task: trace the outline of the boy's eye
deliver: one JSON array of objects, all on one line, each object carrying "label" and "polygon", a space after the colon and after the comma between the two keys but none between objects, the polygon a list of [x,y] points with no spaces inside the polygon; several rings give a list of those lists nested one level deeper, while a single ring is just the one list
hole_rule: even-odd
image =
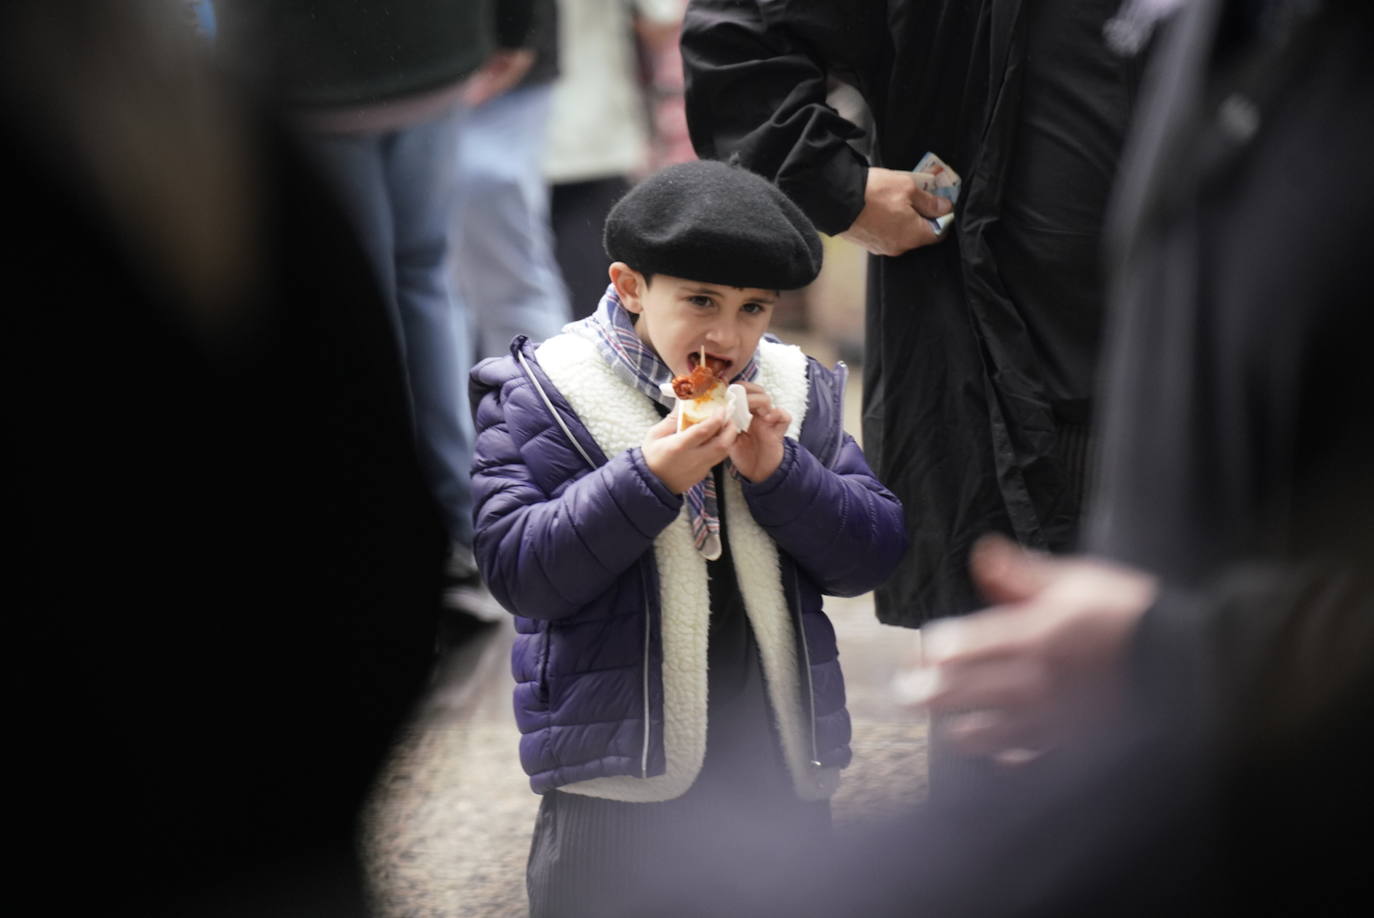
[{"label": "boy's eye", "polygon": [[709,307],[713,305],[713,301],[707,296],[698,294],[696,295],[690,295],[687,299],[690,304],[699,307]]},{"label": "boy's eye", "polygon": [[744,304],[741,308],[743,312],[753,315],[761,313],[765,311],[765,306],[762,304],[754,302],[750,302]]}]

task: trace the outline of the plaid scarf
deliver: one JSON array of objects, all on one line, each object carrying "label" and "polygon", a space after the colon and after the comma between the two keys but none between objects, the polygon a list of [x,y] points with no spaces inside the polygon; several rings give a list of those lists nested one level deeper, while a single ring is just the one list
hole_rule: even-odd
[{"label": "plaid scarf", "polygon": [[[671,380],[673,373],[653,350],[645,344],[636,332],[632,314],[622,306],[614,286],[610,284],[595,313],[585,319],[568,324],[563,331],[593,340],[603,358],[622,381],[671,410],[676,400],[663,394],[661,385]],[[709,560],[718,560],[722,551],[718,505],[714,477],[709,474],[685,493],[695,547]],[[754,380],[758,371],[756,359],[752,357],[731,381]]]}]

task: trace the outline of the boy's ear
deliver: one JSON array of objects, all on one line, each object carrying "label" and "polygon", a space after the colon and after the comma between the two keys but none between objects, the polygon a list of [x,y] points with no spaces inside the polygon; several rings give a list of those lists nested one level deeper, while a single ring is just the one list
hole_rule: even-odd
[{"label": "boy's ear", "polygon": [[646,286],[643,275],[631,268],[625,262],[614,262],[609,267],[609,277],[619,296],[622,305],[628,311],[634,314],[640,314],[643,308],[642,299]]}]

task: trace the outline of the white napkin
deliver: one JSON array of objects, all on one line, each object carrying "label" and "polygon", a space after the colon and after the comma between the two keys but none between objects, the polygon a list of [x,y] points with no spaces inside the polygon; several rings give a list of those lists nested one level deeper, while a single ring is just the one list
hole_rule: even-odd
[{"label": "white napkin", "polygon": [[[752,415],[749,409],[747,392],[741,384],[730,384],[726,390],[725,405],[725,419],[732,421],[741,432],[747,431],[752,419]],[[665,396],[677,398],[670,382],[661,383],[660,389]],[[679,432],[682,428],[681,423],[682,413],[679,411]],[[691,400],[678,399],[679,402]]]}]

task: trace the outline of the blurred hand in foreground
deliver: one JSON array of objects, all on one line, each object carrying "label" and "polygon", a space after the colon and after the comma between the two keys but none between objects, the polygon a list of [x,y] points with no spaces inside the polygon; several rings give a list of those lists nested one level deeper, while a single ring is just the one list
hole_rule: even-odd
[{"label": "blurred hand in foreground", "polygon": [[986,537],[974,546],[970,564],[975,582],[994,606],[970,616],[931,623],[922,632],[923,664],[899,677],[897,688],[906,701],[927,706],[944,738],[961,754],[993,757],[1010,764],[1026,761],[1076,733],[1100,724],[1118,714],[1125,680],[1125,651],[1140,616],[1153,604],[1158,588],[1154,577],[1129,568],[1085,557],[1056,558],[1028,552],[1002,537]]}]

